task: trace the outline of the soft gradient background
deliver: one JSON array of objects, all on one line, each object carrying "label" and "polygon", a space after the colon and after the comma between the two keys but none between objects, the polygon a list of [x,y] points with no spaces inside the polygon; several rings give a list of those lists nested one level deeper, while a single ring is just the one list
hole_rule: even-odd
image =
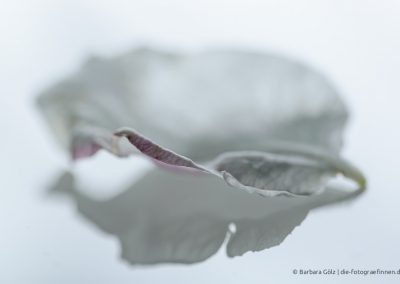
[{"label": "soft gradient background", "polygon": [[[337,1],[195,0],[98,1],[82,0],[48,1],[42,0],[1,0],[0,6],[0,217],[0,284],[101,283],[285,283],[296,282],[319,283],[323,280],[329,283],[398,283],[400,276],[293,276],[292,269],[344,268],[349,269],[400,269],[399,189],[400,101],[400,1]],[[353,204],[315,211],[278,247],[232,259],[227,258],[223,250],[206,262],[192,266],[168,265],[153,267],[131,267],[120,261],[117,241],[112,237],[101,234],[89,224],[79,218],[68,201],[46,198],[46,187],[60,171],[68,166],[66,155],[57,147],[34,106],[34,96],[44,88],[73,72],[91,54],[110,56],[140,45],[186,50],[197,50],[209,47],[239,47],[278,52],[297,58],[323,71],[334,81],[352,111],[352,118],[346,133],[345,156],[362,168],[369,179],[369,190]]]}]

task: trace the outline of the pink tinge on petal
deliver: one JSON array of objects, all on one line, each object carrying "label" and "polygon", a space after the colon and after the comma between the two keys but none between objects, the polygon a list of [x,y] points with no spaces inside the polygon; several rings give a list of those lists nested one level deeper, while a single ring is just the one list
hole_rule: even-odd
[{"label": "pink tinge on petal", "polygon": [[100,146],[92,142],[82,144],[73,146],[72,149],[72,158],[74,161],[77,160],[84,158],[86,158],[92,156],[98,152],[101,148]]},{"label": "pink tinge on petal", "polygon": [[127,138],[131,144],[133,144],[140,152],[153,159],[159,162],[164,163],[171,166],[177,167],[181,167],[190,168],[207,172],[207,170],[198,165],[191,160],[183,156],[181,156],[167,149],[163,148],[150,140],[130,129],[122,129],[113,133],[117,136],[122,136]]}]

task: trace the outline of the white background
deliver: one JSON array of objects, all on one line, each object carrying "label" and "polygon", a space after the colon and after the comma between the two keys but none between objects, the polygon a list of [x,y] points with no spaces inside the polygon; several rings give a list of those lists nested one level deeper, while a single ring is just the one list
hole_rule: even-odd
[{"label": "white background", "polygon": [[[1,1],[0,7],[0,283],[12,284],[89,283],[248,283],[325,282],[398,283],[400,276],[348,276],[344,277],[294,276],[291,271],[296,268],[400,269],[399,191],[400,177],[399,147],[400,101],[400,1],[350,1],[346,0],[326,1],[261,1],[183,0],[110,1],[70,0],[61,1],[29,0]],[[189,266],[169,265],[147,268],[131,267],[120,261],[118,243],[113,237],[104,235],[77,217],[71,203],[46,199],[45,187],[67,164],[67,158],[54,142],[34,105],[34,98],[41,90],[78,69],[79,65],[91,54],[112,56],[140,45],[195,50],[212,46],[239,47],[278,52],[297,58],[323,71],[334,81],[352,111],[352,118],[347,129],[344,155],[364,170],[369,180],[369,188],[366,194],[350,205],[313,212],[286,240],[281,246],[257,253],[249,253],[240,258],[228,259],[222,251],[204,263]]]}]

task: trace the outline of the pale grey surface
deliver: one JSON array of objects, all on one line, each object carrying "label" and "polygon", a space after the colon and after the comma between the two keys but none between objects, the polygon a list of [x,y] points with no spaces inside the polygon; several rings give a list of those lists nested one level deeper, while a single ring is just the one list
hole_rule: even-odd
[{"label": "pale grey surface", "polygon": [[[400,181],[398,173],[399,117],[398,109],[400,88],[398,82],[398,74],[400,41],[395,37],[400,23],[398,2],[335,1],[328,4],[316,0],[298,4],[288,1],[262,4],[266,1],[193,1],[192,5],[185,1],[146,2],[118,1],[108,4],[91,1],[29,1],[3,2],[1,11],[0,100],[0,127],[4,130],[1,137],[0,222],[1,226],[0,283],[77,283],[86,282],[109,283],[149,283],[160,282],[179,283],[196,282],[265,283],[272,280],[283,282],[307,281],[313,283],[321,283],[321,277],[294,277],[291,272],[294,268],[365,268],[398,269],[400,231],[396,225],[399,218],[398,202],[400,195],[397,187]],[[228,260],[222,252],[208,261],[194,266],[168,266],[146,269],[129,267],[119,261],[118,245],[115,239],[101,234],[88,223],[79,218],[70,203],[46,198],[45,187],[66,165],[66,158],[54,144],[34,109],[32,103],[34,94],[56,80],[74,71],[89,53],[114,54],[144,41],[172,46],[176,45],[190,48],[211,45],[237,45],[272,49],[302,58],[326,72],[343,92],[352,112],[352,120],[346,136],[345,154],[364,169],[369,179],[369,190],[360,200],[349,206],[315,212],[279,247]],[[341,282],[379,283],[396,283],[398,278],[391,276],[371,277],[351,276],[340,278]],[[326,277],[326,282],[337,283],[338,277]]]}]

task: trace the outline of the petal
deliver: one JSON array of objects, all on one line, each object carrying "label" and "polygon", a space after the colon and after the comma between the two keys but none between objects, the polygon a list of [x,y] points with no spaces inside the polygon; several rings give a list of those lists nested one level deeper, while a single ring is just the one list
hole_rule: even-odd
[{"label": "petal", "polygon": [[[347,112],[344,105],[331,85],[323,76],[300,63],[273,55],[234,51],[210,51],[192,55],[174,54],[144,49],[138,49],[119,57],[108,59],[91,58],[77,74],[47,90],[38,100],[40,107],[60,142],[74,153],[82,152],[74,147],[93,149],[93,144],[108,149],[96,142],[98,133],[92,129],[102,129],[109,136],[100,135],[103,140],[113,140],[112,133],[120,127],[129,127],[177,153],[199,160],[209,160],[226,151],[265,150],[265,145],[275,141],[286,141],[306,144],[336,153],[340,150],[342,131],[347,118]],[[83,135],[89,146],[74,142]],[[83,151],[89,154],[95,151]]]},{"label": "petal", "polygon": [[217,170],[223,172],[223,178],[232,186],[242,188],[251,192],[256,192],[262,195],[309,195],[317,192],[321,192],[327,181],[338,173],[332,166],[319,160],[306,159],[306,157],[298,156],[281,155],[264,153],[249,153],[232,153],[221,158],[216,163]]},{"label": "petal", "polygon": [[[342,132],[348,113],[336,92],[323,76],[307,67],[294,61],[271,55],[233,51],[213,51],[190,55],[171,54],[143,49],[138,49],[126,55],[110,59],[93,59],[87,62],[78,74],[52,88],[39,98],[39,104],[58,137],[70,150],[74,159],[89,157],[102,148],[122,158],[134,153],[142,153],[156,161],[169,166],[206,172],[222,178],[230,185],[267,196],[284,195],[309,195],[320,191],[327,179],[339,173],[345,174],[339,158],[335,158],[341,148]],[[269,155],[276,145],[288,145],[279,157]],[[305,148],[319,151],[324,154],[310,157],[307,149],[290,153],[291,147],[297,148]],[[348,175],[361,184],[365,181],[361,175]],[[223,156],[229,152],[236,152],[235,157]],[[324,160],[327,155],[334,155],[328,162]],[[242,152],[255,152],[250,156]],[[293,159],[302,161],[293,163]],[[128,146],[127,139],[133,146]]]},{"label": "petal", "polygon": [[207,170],[193,162],[193,161],[186,157],[182,156],[155,143],[149,139],[137,133],[131,129],[121,129],[113,133],[118,137],[126,137],[130,143],[136,147],[140,152],[149,157],[155,160],[166,164],[172,166],[176,167],[180,167],[191,168],[196,170],[207,171]]},{"label": "petal", "polygon": [[336,156],[325,153],[303,145],[291,144],[270,146],[267,152],[230,152],[221,155],[205,167],[195,163],[189,158],[177,154],[140,135],[131,129],[124,129],[116,132],[118,136],[126,137],[140,152],[153,159],[173,167],[191,169],[214,175],[225,180],[229,185],[246,190],[251,193],[255,192],[264,196],[273,196],[284,195],[288,196],[309,195],[322,191],[327,181],[338,174],[342,174],[356,182],[361,188],[365,188],[365,178],[354,166]]}]

